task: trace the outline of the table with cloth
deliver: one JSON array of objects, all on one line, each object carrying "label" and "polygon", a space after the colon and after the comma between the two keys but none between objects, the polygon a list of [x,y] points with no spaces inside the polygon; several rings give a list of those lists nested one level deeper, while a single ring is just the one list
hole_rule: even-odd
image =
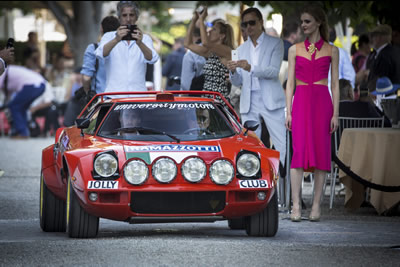
[{"label": "table with cloth", "polygon": [[[338,158],[356,174],[367,181],[377,184],[387,186],[400,186],[400,130],[391,128],[348,128],[343,131],[341,138],[338,154]],[[339,174],[340,181],[345,185],[345,207],[351,210],[359,208],[365,199],[365,187],[361,184],[350,177],[341,170]],[[400,192],[384,192],[371,189],[370,197],[369,201],[379,214],[383,214],[400,202]]]}]

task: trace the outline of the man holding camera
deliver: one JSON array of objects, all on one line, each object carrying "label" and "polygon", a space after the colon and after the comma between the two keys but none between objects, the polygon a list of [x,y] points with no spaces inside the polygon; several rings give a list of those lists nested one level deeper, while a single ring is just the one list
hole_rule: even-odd
[{"label": "man holding camera", "polygon": [[104,58],[107,79],[105,92],[145,91],[147,90],[145,83],[146,63],[153,64],[160,58],[154,49],[151,37],[143,33],[136,25],[140,13],[137,3],[130,1],[120,1],[117,6],[117,13],[121,26],[115,31],[104,34],[96,51],[96,56],[100,58]]}]

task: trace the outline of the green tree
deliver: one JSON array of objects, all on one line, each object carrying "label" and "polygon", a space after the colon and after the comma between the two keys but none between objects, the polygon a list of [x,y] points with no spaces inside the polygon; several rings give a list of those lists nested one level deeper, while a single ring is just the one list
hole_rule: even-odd
[{"label": "green tree", "polygon": [[[29,2],[25,1],[14,1],[6,2],[0,2],[0,11],[4,11],[6,12],[14,8],[21,9],[26,15],[37,8],[47,8],[53,13],[58,22],[62,25],[67,36],[67,40],[74,55],[75,66],[81,66],[82,64],[84,52],[88,44],[96,41],[99,35],[103,3],[105,1],[33,1]],[[138,1],[139,4],[142,10],[147,10],[158,19],[157,27],[164,27],[169,24],[170,16],[167,10],[167,6],[169,2],[155,1]]]},{"label": "green tree", "polygon": [[[96,41],[99,34],[103,1],[4,1],[0,3],[0,11],[4,13],[13,8],[20,8],[25,14],[30,12],[35,8],[48,8],[54,15],[63,27],[66,33],[68,42],[75,56],[75,62],[76,66],[80,66],[82,62],[83,53],[88,44]],[[273,11],[270,15],[274,13],[282,13],[284,22],[295,19],[298,20],[301,10],[304,5],[321,5],[327,13],[330,25],[333,25],[349,17],[352,26],[364,25],[365,30],[369,30],[378,23],[385,23],[396,26],[400,23],[398,17],[397,10],[394,6],[392,1],[257,1],[260,6],[272,5]],[[168,32],[170,27],[170,16],[167,8],[173,1],[138,1],[142,10],[147,10],[153,16],[157,18],[158,22],[152,29],[157,32]],[[198,1],[196,5],[206,5],[211,6],[220,4],[225,1]],[[242,5],[253,6],[256,1],[241,1]],[[238,1],[227,1],[233,5],[237,5]]]},{"label": "green tree", "polygon": [[66,9],[57,1],[43,1],[47,8],[52,11],[52,12],[58,21],[64,28],[68,42],[74,55],[75,66],[81,66],[83,61],[83,55],[86,48],[89,43],[96,41],[99,34],[103,2],[104,1],[74,1],[70,2],[73,15],[69,15]]},{"label": "green tree", "polygon": [[[350,26],[355,27],[361,24],[365,25],[366,29],[370,29],[379,22],[381,23],[385,22],[391,24],[398,21],[396,10],[393,6],[393,2],[387,1],[257,1],[258,4],[263,7],[269,4],[274,10],[268,15],[270,16],[275,13],[280,13],[283,17],[283,24],[291,20],[299,20],[300,14],[304,6],[309,5],[319,5],[324,9],[327,14],[330,25],[334,25],[340,22],[344,22],[345,18],[350,18]],[[196,6],[203,5],[214,6],[226,1],[198,1]],[[254,6],[256,1],[241,1],[242,4],[249,6]],[[231,5],[236,5],[238,1],[228,1]]]}]

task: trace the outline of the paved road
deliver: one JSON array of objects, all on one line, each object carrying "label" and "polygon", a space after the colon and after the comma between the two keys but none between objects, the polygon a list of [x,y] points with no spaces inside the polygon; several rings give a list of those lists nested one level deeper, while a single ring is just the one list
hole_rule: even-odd
[{"label": "paved road", "polygon": [[[85,240],[81,239],[70,239],[63,233],[46,233],[41,231],[38,218],[39,206],[39,180],[41,156],[41,150],[53,141],[49,138],[18,141],[2,137],[0,141],[0,169],[4,170],[4,174],[0,177],[0,266],[26,265],[43,266],[50,265],[54,266],[89,265],[120,266],[124,265],[143,266],[275,266],[399,266],[400,258],[400,217],[378,217],[372,208],[364,207],[356,212],[350,213],[343,210],[343,198],[337,198],[333,211],[328,209],[328,196],[324,201],[322,222],[314,223],[304,220],[300,223],[292,223],[287,219],[288,215],[284,211],[280,215],[280,228],[275,238],[249,238],[244,231],[229,230],[226,222],[208,223],[128,225],[129,224],[107,220],[100,220],[100,228],[98,238]],[[310,204],[310,196],[306,195],[305,202]]]}]

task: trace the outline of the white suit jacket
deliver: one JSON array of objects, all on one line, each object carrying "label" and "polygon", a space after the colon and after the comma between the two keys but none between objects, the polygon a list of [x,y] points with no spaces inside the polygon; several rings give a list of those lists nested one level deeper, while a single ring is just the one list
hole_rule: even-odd
[{"label": "white suit jacket", "polygon": [[236,86],[242,86],[240,104],[240,113],[248,113],[250,109],[252,76],[259,78],[260,87],[262,94],[262,100],[267,110],[273,110],[285,107],[285,94],[279,79],[279,74],[283,57],[283,41],[279,38],[273,37],[263,33],[265,35],[262,44],[261,42],[260,58],[257,66],[253,66],[250,53],[252,43],[250,38],[240,46],[238,48],[238,55],[239,59],[246,59],[252,66],[253,70],[252,73],[240,68],[237,68],[235,73],[230,75],[232,84]]}]

